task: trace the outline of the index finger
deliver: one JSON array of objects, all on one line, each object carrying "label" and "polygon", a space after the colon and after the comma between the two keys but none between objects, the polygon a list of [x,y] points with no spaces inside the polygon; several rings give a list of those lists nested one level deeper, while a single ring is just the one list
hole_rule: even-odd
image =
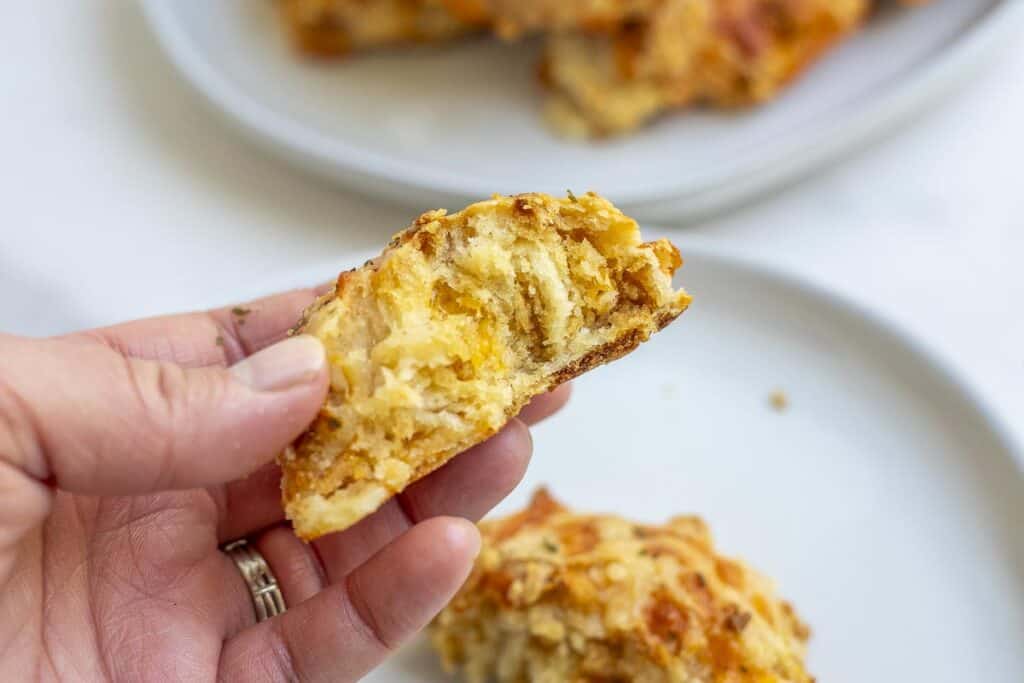
[{"label": "index finger", "polygon": [[183,367],[230,366],[265,347],[282,340],[299,320],[302,313],[317,297],[331,287],[332,283],[313,288],[300,289],[263,298],[248,303],[231,305],[208,311],[155,317],[72,334],[71,338],[84,336],[101,342],[127,357],[173,362]]}]

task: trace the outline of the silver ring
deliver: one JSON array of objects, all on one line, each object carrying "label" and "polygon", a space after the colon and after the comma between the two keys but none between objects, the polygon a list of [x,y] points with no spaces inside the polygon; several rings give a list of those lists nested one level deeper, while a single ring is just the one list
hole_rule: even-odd
[{"label": "silver ring", "polygon": [[261,554],[249,545],[247,541],[243,539],[225,545],[223,551],[234,561],[250,591],[258,622],[264,621],[285,612],[286,608],[281,590],[269,566]]}]

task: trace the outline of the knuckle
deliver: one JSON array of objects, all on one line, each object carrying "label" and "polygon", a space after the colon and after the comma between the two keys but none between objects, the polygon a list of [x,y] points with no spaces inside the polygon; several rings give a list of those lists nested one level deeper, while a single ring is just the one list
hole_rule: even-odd
[{"label": "knuckle", "polygon": [[138,406],[138,422],[135,426],[146,452],[146,457],[155,463],[153,486],[170,484],[180,443],[185,438],[190,427],[190,395],[184,370],[172,363],[125,359],[130,386]]},{"label": "knuckle", "polygon": [[297,665],[297,658],[293,650],[291,639],[283,628],[284,620],[276,618],[269,622],[271,635],[267,650],[269,660],[266,667],[268,676],[266,680],[297,682],[303,680],[299,673]]},{"label": "knuckle", "polygon": [[47,479],[50,475],[43,441],[32,414],[27,404],[10,384],[0,374],[0,459],[17,468],[26,472],[39,479]]},{"label": "knuckle", "polygon": [[[42,435],[27,401],[20,396],[6,376],[5,368],[0,365],[0,499],[4,504],[0,504],[0,550],[8,550],[30,530],[42,522],[50,512],[53,499],[52,490],[39,482],[50,478],[50,468]],[[10,577],[11,566],[4,567],[0,561],[0,586]]]},{"label": "knuckle", "polygon": [[217,312],[207,312],[207,316],[217,334],[218,344],[222,348],[225,364],[230,366],[242,360],[253,352],[247,343],[239,324],[239,318],[229,313]]},{"label": "knuckle", "polygon": [[353,576],[351,573],[345,580],[345,598],[344,603],[346,615],[354,630],[370,645],[389,652],[397,648],[398,643],[393,643],[385,632],[373,609],[361,598],[362,594],[353,583]]}]

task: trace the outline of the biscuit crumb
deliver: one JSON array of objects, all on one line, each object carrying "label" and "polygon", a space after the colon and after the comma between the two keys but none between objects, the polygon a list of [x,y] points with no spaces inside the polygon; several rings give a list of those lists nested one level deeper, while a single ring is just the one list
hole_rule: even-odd
[{"label": "biscuit crumb", "polygon": [[237,325],[244,326],[246,322],[246,318],[252,311],[251,309],[240,306],[236,306],[231,309],[231,314],[235,317]]},{"label": "biscuit crumb", "polygon": [[775,411],[780,413],[788,411],[789,406],[789,399],[787,394],[782,390],[774,390],[769,396],[769,403],[771,408]]}]

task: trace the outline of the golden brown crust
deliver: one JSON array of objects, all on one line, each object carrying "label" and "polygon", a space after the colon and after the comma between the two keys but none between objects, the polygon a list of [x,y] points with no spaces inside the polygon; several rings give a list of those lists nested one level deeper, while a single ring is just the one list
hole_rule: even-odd
[{"label": "golden brown crust", "polygon": [[480,523],[483,547],[470,578],[431,627],[432,640],[448,670],[460,670],[471,683],[489,680],[512,683],[528,680],[591,681],[643,681],[647,683],[813,683],[803,664],[809,631],[789,605],[776,596],[771,582],[742,563],[716,553],[708,527],[697,517],[677,517],[662,525],[637,524],[611,515],[574,514],[541,488],[526,509],[510,517]]},{"label": "golden brown crust", "polygon": [[295,47],[305,55],[321,58],[344,56],[352,52],[393,44],[434,42],[448,40],[472,31],[473,27],[460,21],[445,8],[442,0],[279,0],[283,19]]},{"label": "golden brown crust", "polygon": [[599,365],[623,356],[680,315],[690,302],[686,293],[672,289],[671,276],[683,261],[668,241],[641,244],[637,224],[596,194],[562,199],[536,194],[492,198],[452,215],[440,210],[423,214],[407,229],[394,237],[380,256],[358,268],[340,274],[334,288],[306,310],[294,332],[312,334],[324,341],[333,373],[327,402],[310,428],[282,456],[284,506],[300,537],[308,539],[350,526],[398,492],[468,448],[492,436],[534,396]]},{"label": "golden brown crust", "polygon": [[549,40],[543,71],[546,83],[554,92],[549,111],[553,123],[568,135],[590,136],[613,135],[629,131],[668,110],[698,104],[726,107],[748,106],[770,100],[833,45],[858,29],[870,6],[870,0],[660,0],[641,21],[623,24],[604,35],[577,33],[553,34]]},{"label": "golden brown crust", "polygon": [[[576,378],[590,370],[623,357],[635,349],[647,339],[639,330],[632,330],[619,338],[601,347],[597,348],[571,363],[550,378],[549,390]],[[673,312],[662,313],[656,317],[657,330],[661,330],[680,316],[683,311]]]},{"label": "golden brown crust", "polygon": [[542,31],[553,33],[575,30],[590,32],[612,31],[629,21],[639,20],[650,14],[661,0],[443,0],[448,10],[461,20],[473,24],[491,27],[495,33],[507,40],[518,38],[526,34]]}]

